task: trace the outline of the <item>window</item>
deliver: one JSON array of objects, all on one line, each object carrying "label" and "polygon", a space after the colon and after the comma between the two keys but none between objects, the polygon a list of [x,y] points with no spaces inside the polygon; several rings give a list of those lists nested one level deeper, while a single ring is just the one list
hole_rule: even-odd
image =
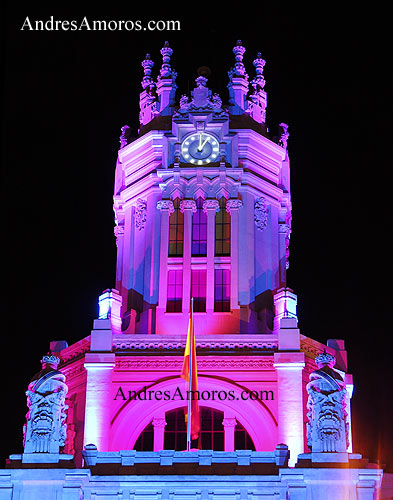
[{"label": "window", "polygon": [[219,201],[220,210],[215,217],[215,256],[230,256],[230,214],[226,210],[226,201],[223,196]]},{"label": "window", "polygon": [[180,199],[176,198],[173,203],[174,207],[174,212],[170,215],[169,220],[169,244],[168,255],[171,257],[183,257],[183,247],[184,225],[184,216],[180,209]]},{"label": "window", "polygon": [[214,312],[226,312],[230,311],[230,269],[215,269],[215,285],[214,308]]},{"label": "window", "polygon": [[133,448],[137,451],[153,451],[154,433],[154,429],[152,423],[148,424],[148,425],[142,432],[139,436]]},{"label": "window", "polygon": [[251,438],[245,428],[237,421],[235,429],[235,450],[250,450],[255,451],[255,447],[253,442]]},{"label": "window", "polygon": [[201,407],[201,430],[200,434],[201,440],[201,448],[219,451],[224,451],[224,428],[222,423],[224,416],[223,412],[209,408],[205,408]]},{"label": "window", "polygon": [[203,198],[198,198],[196,202],[196,211],[192,217],[192,256],[206,256],[207,252],[207,217],[203,210]]},{"label": "window", "polygon": [[169,270],[168,273],[167,301],[167,312],[182,312],[182,302],[183,274],[182,270]]},{"label": "window", "polygon": [[194,312],[206,312],[206,270],[192,270],[191,275],[191,297],[194,298]]},{"label": "window", "polygon": [[165,417],[166,423],[164,434],[164,449],[169,449],[178,451],[182,451],[186,450],[187,446],[187,429],[185,421],[185,408],[180,408],[175,410],[167,412]]}]

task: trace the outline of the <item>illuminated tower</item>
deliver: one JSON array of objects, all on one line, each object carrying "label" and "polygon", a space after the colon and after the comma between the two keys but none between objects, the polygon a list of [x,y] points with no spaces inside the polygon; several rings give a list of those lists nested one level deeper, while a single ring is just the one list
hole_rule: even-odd
[{"label": "illuminated tower", "polygon": [[[282,442],[290,448],[292,466],[298,454],[307,449],[305,431],[308,375],[316,368],[314,357],[325,350],[334,357],[346,383],[348,422],[351,379],[346,373],[346,354],[343,341],[329,340],[326,346],[301,335],[297,323],[297,297],[286,285],[291,217],[290,176],[287,146],[288,126],[281,122],[277,136],[271,136],[266,125],[266,96],[263,70],[265,62],[259,53],[254,61],[254,76],[248,77],[243,61],[245,49],[239,41],[234,48],[235,64],[229,72],[228,103],[209,89],[206,73],[201,70],[191,94],[176,99],[176,74],[171,65],[172,49],[166,44],[161,50],[162,64],[156,81],[153,77],[154,63],[149,54],[142,63],[143,75],[140,102],[140,128],[137,138],[129,138],[129,127],[123,127],[115,174],[114,206],[117,259],[115,288],[104,291],[99,300],[99,316],[89,337],[58,352],[68,384],[69,428],[72,432],[67,442],[68,450],[76,450],[78,460],[84,444],[94,443],[99,451],[184,449],[185,429],[181,415],[185,403],[177,399],[129,400],[128,394],[149,390],[156,394],[172,393],[183,383],[180,376],[190,311],[190,300],[193,296],[200,392],[222,395],[201,400],[202,413],[210,430],[202,430],[202,448],[227,451],[240,450],[272,451]],[[255,400],[254,396],[262,392],[266,397]],[[235,402],[224,394],[235,394]]]}]

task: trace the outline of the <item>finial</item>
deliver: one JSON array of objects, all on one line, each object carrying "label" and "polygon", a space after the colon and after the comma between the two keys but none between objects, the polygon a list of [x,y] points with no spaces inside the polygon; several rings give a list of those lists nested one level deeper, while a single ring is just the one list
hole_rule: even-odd
[{"label": "finial", "polygon": [[56,369],[59,363],[60,363],[60,359],[58,357],[51,353],[51,351],[42,357],[44,358],[41,359],[42,367],[44,370],[48,365],[53,368]]},{"label": "finial", "polygon": [[258,52],[257,57],[253,62],[253,64],[256,70],[256,74],[255,78],[251,81],[251,83],[254,88],[255,92],[264,88],[266,82],[263,76],[263,69],[266,63],[266,62],[262,57],[260,52]]},{"label": "finial", "polygon": [[173,51],[169,46],[169,45],[168,41],[166,41],[163,48],[162,48],[160,52],[163,58],[163,63],[160,72],[160,78],[172,78],[172,69],[170,64],[170,60],[173,53]]},{"label": "finial", "polygon": [[150,54],[146,54],[145,59],[142,63],[141,63],[144,70],[144,76],[141,83],[143,89],[145,89],[150,86],[154,84],[151,74],[154,63],[151,59]]},{"label": "finial", "polygon": [[318,369],[322,368],[323,366],[327,365],[331,368],[333,368],[336,362],[336,357],[326,352],[326,349],[324,349],[324,352],[320,354],[315,358],[315,362],[317,365]]},{"label": "finial", "polygon": [[243,56],[246,49],[242,46],[242,44],[241,40],[237,40],[237,45],[233,48],[233,52],[235,55],[235,60],[236,60],[233,71],[233,76],[247,77],[248,76],[245,71],[245,67],[243,63]]},{"label": "finial", "polygon": [[206,86],[208,79],[205,77],[201,75],[197,77],[196,80],[195,79],[198,88],[202,88],[206,87]]}]

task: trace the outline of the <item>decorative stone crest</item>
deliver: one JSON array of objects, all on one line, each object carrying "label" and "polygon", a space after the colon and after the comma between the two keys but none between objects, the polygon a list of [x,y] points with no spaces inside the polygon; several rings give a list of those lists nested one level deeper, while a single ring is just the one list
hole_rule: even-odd
[{"label": "decorative stone crest", "polygon": [[349,443],[348,438],[348,428],[346,408],[346,393],[345,384],[339,373],[333,369],[336,361],[335,357],[325,352],[319,355],[315,359],[318,369],[314,371],[310,374],[310,381],[307,386],[308,398],[307,407],[308,411],[307,416],[309,420],[307,424],[307,442],[309,447],[313,453],[338,452],[346,452]]},{"label": "decorative stone crest", "polygon": [[114,234],[116,238],[116,243],[118,246],[119,242],[119,237],[124,235],[124,226],[123,224],[119,224],[114,227]]},{"label": "decorative stone crest", "polygon": [[260,197],[255,200],[254,209],[254,220],[257,227],[257,229],[262,230],[266,229],[268,221],[268,208],[266,203],[266,199],[264,197]]},{"label": "decorative stone crest", "polygon": [[[24,438],[24,455],[35,454],[45,454],[58,456],[60,447],[63,447],[65,443],[67,430],[66,422],[66,411],[68,407],[65,403],[65,400],[68,390],[65,380],[65,376],[56,369],[60,361],[58,357],[48,354],[41,359],[42,369],[31,381],[26,392],[27,398],[27,405],[29,409],[26,417],[27,421],[23,428]],[[47,461],[52,461],[48,455]]]},{"label": "decorative stone crest", "polygon": [[144,229],[147,217],[147,202],[140,198],[138,200],[137,198],[137,203],[135,209],[135,227],[140,230]]}]

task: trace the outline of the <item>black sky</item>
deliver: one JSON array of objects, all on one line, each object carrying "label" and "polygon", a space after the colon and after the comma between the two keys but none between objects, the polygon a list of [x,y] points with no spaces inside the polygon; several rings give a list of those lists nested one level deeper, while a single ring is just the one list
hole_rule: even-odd
[{"label": "black sky", "polygon": [[[197,68],[203,65],[213,70],[208,86],[227,100],[227,72],[234,62],[232,47],[239,38],[247,49],[244,59],[249,74],[253,74],[252,62],[259,50],[266,61],[265,74],[268,97],[267,121],[271,132],[281,122],[289,123],[293,217],[288,284],[297,294],[300,332],[325,343],[328,338],[344,339],[349,352],[349,370],[354,376],[353,421],[355,450],[370,458],[393,466],[392,396],[393,392],[391,306],[391,188],[392,80],[387,13],[378,8],[325,4],[308,10],[292,2],[291,7],[276,3],[229,7],[233,2],[213,10],[205,3],[185,4],[159,11],[151,6],[118,5],[118,11],[97,7],[53,5],[49,7],[10,2],[3,8],[2,55],[2,201],[3,293],[2,334],[4,379],[3,415],[7,420],[7,438],[1,442],[1,459],[21,449],[22,427],[26,410],[24,392],[31,375],[39,369],[39,360],[52,339],[65,339],[71,343],[89,334],[97,311],[97,298],[101,291],[114,286],[115,264],[112,200],[115,163],[121,126],[127,124],[137,130],[142,58],[149,51],[158,70],[162,60],[159,51],[166,39],[174,50],[172,62],[178,73],[178,97],[193,87]],[[43,32],[19,30],[25,19],[80,19],[86,15],[88,19],[181,20],[181,32]]]}]

